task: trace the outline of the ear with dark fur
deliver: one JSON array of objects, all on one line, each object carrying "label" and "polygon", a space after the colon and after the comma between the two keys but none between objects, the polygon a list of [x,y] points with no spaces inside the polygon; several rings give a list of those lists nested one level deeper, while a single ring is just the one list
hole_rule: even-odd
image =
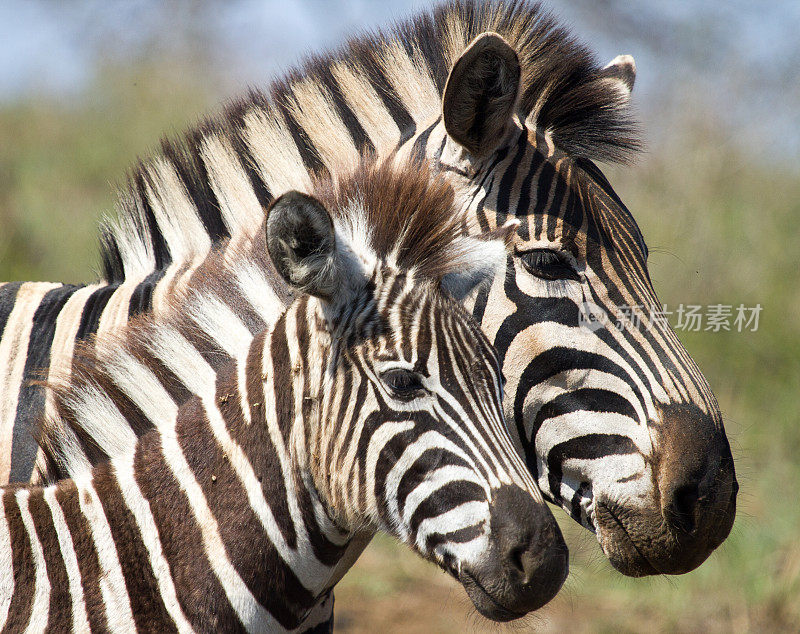
[{"label": "ear with dark fur", "polygon": [[636,74],[636,67],[634,59],[631,55],[618,55],[600,71],[600,77],[614,81],[621,93],[625,94],[629,98],[634,85]]},{"label": "ear with dark fur", "polygon": [[266,230],[266,244],[269,255],[277,271],[290,286],[325,300],[331,300],[340,284],[340,277],[336,255],[336,239],[331,217],[323,205],[313,197],[297,191],[290,191],[277,198],[267,211]]},{"label": "ear with dark fur", "polygon": [[442,114],[446,130],[450,137],[477,157],[484,156],[495,149],[507,130],[516,106],[520,85],[521,70],[517,53],[499,34],[487,31],[475,38],[455,63],[450,73],[445,87],[442,105]]}]

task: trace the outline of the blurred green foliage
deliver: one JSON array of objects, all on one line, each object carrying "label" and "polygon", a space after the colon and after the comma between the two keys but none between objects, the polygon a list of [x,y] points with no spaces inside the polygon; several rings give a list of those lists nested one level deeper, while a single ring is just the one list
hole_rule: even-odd
[{"label": "blurred green foliage", "polygon": [[[798,289],[798,218],[800,214],[800,176],[784,165],[759,163],[700,112],[675,124],[666,144],[651,148],[635,167],[607,169],[611,181],[638,221],[651,249],[651,276],[662,301],[672,308],[679,304],[763,305],[758,332],[678,333],[710,381],[721,404],[734,450],[741,487],[739,512],[732,536],[698,571],[680,577],[632,580],[611,570],[591,535],[566,518],[562,521],[573,556],[570,580],[559,598],[530,623],[542,629],[600,631],[753,631],[800,628],[800,413],[800,293]],[[171,68],[162,61],[132,68],[107,68],[89,94],[69,102],[43,100],[0,106],[0,279],[92,280],[97,262],[96,224],[102,213],[113,213],[113,183],[119,182],[136,157],[154,147],[161,135],[185,128],[214,102],[213,91],[180,67]],[[404,617],[424,631],[426,623],[438,630],[484,627],[473,617],[464,617],[466,603],[445,577],[386,539],[379,539],[337,591],[337,620],[354,632],[397,627]]]}]

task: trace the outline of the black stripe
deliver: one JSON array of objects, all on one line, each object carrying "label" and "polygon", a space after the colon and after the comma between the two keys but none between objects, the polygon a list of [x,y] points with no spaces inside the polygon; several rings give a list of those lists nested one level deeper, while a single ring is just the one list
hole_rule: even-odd
[{"label": "black stripe", "polygon": [[276,110],[282,114],[287,128],[292,138],[305,167],[308,173],[322,175],[327,173],[327,169],[319,157],[314,145],[303,128],[296,120],[287,106],[283,98],[278,97],[275,101],[274,106]]},{"label": "black stripe", "polygon": [[242,110],[236,113],[228,138],[237,161],[248,177],[252,189],[261,207],[266,210],[271,203],[274,197],[258,170],[257,164],[245,139],[245,132],[243,120],[246,111]]},{"label": "black stripe", "polygon": [[433,533],[427,537],[425,547],[427,552],[433,551],[437,546],[447,543],[466,543],[480,537],[484,532],[485,522],[481,521],[480,523],[443,534],[437,533]]},{"label": "black stripe", "polygon": [[44,379],[46,370],[50,364],[51,348],[58,317],[68,299],[81,287],[72,285],[63,285],[46,293],[34,314],[23,378],[23,383],[20,389],[12,439],[10,482],[27,482],[32,474],[38,449],[32,433],[31,426],[44,409],[45,396],[44,388],[38,385],[31,385],[30,381]]},{"label": "black stripe", "polygon": [[15,305],[17,294],[23,282],[14,282],[5,284],[0,289],[0,337],[1,339],[9,317]]},{"label": "black stripe", "polygon": [[328,66],[319,66],[319,77],[328,90],[339,117],[345,125],[357,149],[363,153],[374,153],[375,149],[374,144],[365,130],[344,98],[342,90],[338,83],[332,75]]},{"label": "black stripe", "polygon": [[[173,260],[168,246],[159,226],[149,201],[145,180],[146,168],[140,166],[131,185],[135,198],[141,207],[147,227],[141,229],[149,232],[149,240],[142,234],[143,242],[151,244],[154,255],[156,269],[166,269]],[[158,190],[154,183],[150,182],[150,188],[153,192]]]},{"label": "black stripe", "polygon": [[416,134],[416,123],[408,110],[394,91],[385,75],[376,51],[372,50],[366,45],[358,43],[352,45],[353,53],[353,58],[358,60],[358,65],[363,69],[364,73],[398,127],[401,137],[398,143],[398,148],[403,146],[406,142]]},{"label": "black stripe", "polygon": [[42,488],[31,492],[28,505],[35,528],[36,533],[42,548],[50,588],[48,626],[48,631],[57,631],[62,628],[66,631],[72,626],[72,600],[69,588],[69,580],[59,542],[50,510],[44,499]]},{"label": "black stripe", "polygon": [[138,284],[131,295],[128,313],[129,319],[141,314],[149,313],[152,308],[152,298],[153,292],[159,281],[163,278],[164,270],[156,270],[148,275],[142,282]]},{"label": "black stripe", "polygon": [[[220,447],[211,431],[205,411],[199,401],[195,399],[182,408],[176,424],[176,433],[185,459],[201,488],[209,508],[217,522],[219,534],[231,563],[255,598],[285,629],[294,629],[300,625],[299,614],[314,606],[315,598],[301,583],[288,563],[283,560],[248,501],[248,494],[236,473],[226,452]],[[281,593],[275,592],[277,586],[281,588]],[[282,481],[289,475],[281,474]],[[268,579],[263,578],[263,574],[270,574]]]},{"label": "black stripe", "polygon": [[158,583],[152,568],[148,551],[145,546],[137,522],[124,501],[119,484],[111,471],[110,465],[106,464],[93,470],[93,481],[115,545],[121,572],[130,601],[132,615],[138,631],[177,632],[177,628],[169,614],[162,598]]},{"label": "black stripe", "polygon": [[[601,355],[563,347],[554,347],[534,357],[521,374],[517,390],[514,396],[513,420],[523,447],[527,466],[536,479],[538,479],[538,466],[535,448],[535,435],[526,433],[523,407],[528,393],[537,386],[543,384],[557,374],[570,370],[598,370],[612,375],[629,384],[629,378],[623,368]],[[641,403],[642,396],[635,384],[630,386]]]},{"label": "black stripe", "polygon": [[591,490],[591,484],[588,482],[581,482],[578,489],[573,496],[570,515],[577,522],[581,523],[582,517],[582,511],[581,502],[587,491]]},{"label": "black stripe", "polygon": [[83,309],[79,326],[76,336],[76,340],[84,340],[96,333],[105,307],[115,291],[119,288],[119,284],[112,284],[114,285],[103,286],[94,291],[87,300]]},{"label": "black stripe", "polygon": [[604,458],[611,455],[626,455],[639,453],[632,440],[628,437],[616,434],[588,434],[583,436],[572,438],[556,445],[550,450],[547,457],[548,471],[548,481],[551,494],[556,502],[560,503],[562,498],[560,493],[561,481],[563,477],[562,465],[566,459],[593,459]]},{"label": "black stripe", "polygon": [[77,489],[72,481],[64,481],[56,491],[55,498],[62,510],[76,555],[88,621],[92,632],[109,632],[102,594],[99,584],[102,572],[94,542],[92,538],[90,525],[80,509]]},{"label": "black stripe", "polygon": [[585,388],[580,388],[573,391],[561,394],[545,404],[539,409],[532,425],[531,436],[535,437],[545,420],[569,413],[579,411],[614,413],[631,418],[635,424],[639,421],[634,408],[625,398],[618,394],[605,389]]},{"label": "black stripe", "polygon": [[223,222],[219,203],[213,189],[209,183],[209,179],[205,164],[200,154],[200,149],[203,138],[203,131],[197,130],[190,133],[185,148],[175,144],[162,144],[164,154],[172,163],[187,192],[194,204],[195,209],[213,245],[231,236]]},{"label": "black stripe", "polygon": [[475,482],[462,480],[454,480],[439,488],[417,506],[409,522],[409,527],[413,534],[415,540],[420,525],[424,520],[438,516],[448,512],[463,504],[475,501],[479,502],[486,501],[486,493],[483,487]]},{"label": "black stripe", "polygon": [[408,495],[422,483],[434,470],[447,466],[457,466],[470,467],[463,459],[450,451],[436,447],[432,447],[425,450],[403,474],[398,485],[397,493],[398,513],[402,517],[403,511]]},{"label": "black stripe", "polygon": [[[178,599],[184,614],[196,631],[240,632],[246,631],[226,597],[225,592],[215,575],[206,554],[202,534],[187,497],[165,461],[158,436],[150,434],[144,437],[137,445],[134,461],[135,478],[144,497],[148,500],[161,544],[163,554],[168,563]],[[197,399],[190,401],[197,408]]]},{"label": "black stripe", "polygon": [[3,492],[4,518],[1,519],[6,522],[10,536],[11,550],[10,557],[14,579],[14,589],[8,609],[7,618],[2,634],[24,631],[24,627],[28,624],[32,613],[36,574],[31,541],[26,530],[21,516],[21,512],[13,490]]},{"label": "black stripe", "polygon": [[437,117],[437,119],[417,137],[414,141],[411,153],[411,156],[415,159],[423,163],[427,161],[426,147],[429,138],[433,130],[438,124],[440,121],[441,117]]}]

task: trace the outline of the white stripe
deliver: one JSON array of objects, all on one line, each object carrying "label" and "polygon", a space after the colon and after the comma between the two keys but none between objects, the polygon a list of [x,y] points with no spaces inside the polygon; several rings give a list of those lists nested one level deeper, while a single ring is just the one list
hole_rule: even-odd
[{"label": "white stripe", "polygon": [[[454,443],[436,431],[427,431],[411,444],[406,447],[401,456],[386,476],[385,486],[388,508],[390,515],[400,520],[398,497],[398,489],[402,478],[408,471],[415,461],[426,451],[432,448],[440,448],[457,456],[469,464],[473,462],[466,453]],[[474,473],[470,471],[472,479],[486,488],[486,483],[479,481]],[[401,539],[405,539],[407,528],[404,524],[399,527],[404,534],[399,535]]]},{"label": "white stripe", "polygon": [[[388,422],[383,424],[375,431],[370,439],[367,451],[365,468],[367,483],[366,481],[368,511],[376,511],[378,508],[378,502],[375,489],[375,474],[381,451],[389,441],[397,435],[415,427],[414,421],[403,421],[401,422]],[[353,438],[359,438],[360,436],[354,434]],[[353,442],[352,445],[357,445],[357,442]]]},{"label": "white stripe", "polygon": [[149,330],[146,344],[150,353],[160,360],[167,368],[173,372],[192,394],[213,393],[217,375],[213,368],[206,361],[199,352],[176,328],[169,326],[164,328],[158,327]]},{"label": "white stripe", "polygon": [[222,347],[224,351],[232,357],[239,358],[246,353],[252,340],[253,336],[241,320],[224,302],[208,292],[202,294],[195,292],[187,303],[186,310],[191,318],[205,334]]},{"label": "white stripe", "polygon": [[397,124],[368,79],[357,69],[345,62],[337,61],[331,66],[331,72],[341,86],[343,96],[361,125],[374,145],[379,156],[383,155],[397,146],[401,138],[401,134]]},{"label": "white stripe", "polygon": [[44,488],[44,499],[50,509],[53,521],[53,525],[57,535],[61,555],[66,569],[72,606],[72,627],[75,632],[89,632],[89,625],[78,563],[71,537],[63,512],[55,496],[56,490],[55,486]]},{"label": "white stripe", "polygon": [[103,309],[98,325],[96,336],[96,340],[99,348],[104,348],[106,336],[114,332],[127,323],[129,318],[129,309],[131,296],[139,283],[144,279],[144,275],[127,278],[125,282],[114,291]]},{"label": "white stripe", "polygon": [[15,586],[13,570],[12,550],[11,541],[4,501],[5,495],[0,494],[0,624],[4,625],[7,617]]},{"label": "white stripe", "polygon": [[273,286],[267,278],[264,270],[252,262],[246,261],[235,266],[234,273],[238,287],[249,303],[266,323],[268,329],[274,326],[281,314],[285,311],[286,307],[276,294]]},{"label": "white stripe", "polygon": [[292,96],[287,99],[289,109],[297,122],[306,133],[322,161],[332,174],[336,174],[352,166],[357,165],[360,157],[351,135],[332,102],[329,92],[314,80],[306,77],[292,83]]},{"label": "white stripe", "polygon": [[221,215],[226,226],[231,234],[241,231],[252,231],[258,228],[263,220],[263,211],[247,175],[241,166],[234,153],[224,138],[210,134],[203,139],[201,152],[209,177],[209,183],[219,203]]},{"label": "white stripe", "polygon": [[[68,402],[71,409],[76,413],[76,424],[89,435],[107,455],[112,457],[129,449],[136,443],[137,439],[127,420],[119,410],[113,399],[94,384],[84,384],[80,390],[70,390],[64,400]],[[69,471],[72,478],[77,476],[77,472]],[[82,463],[84,458],[82,450],[79,454]]]},{"label": "white stripe", "polygon": [[205,255],[211,249],[211,240],[196,208],[173,166],[164,159],[159,157],[154,160],[148,171],[153,181],[153,185],[147,184],[147,196],[159,228],[166,241],[173,260],[188,260],[198,255]]},{"label": "white stripe", "polygon": [[429,125],[439,114],[441,98],[437,89],[427,70],[428,66],[420,52],[415,51],[414,59],[410,58],[399,41],[386,42],[380,51],[384,71],[393,88],[419,128],[425,125]]},{"label": "white stripe", "polygon": [[311,180],[292,137],[281,116],[271,110],[265,111],[256,108],[248,112],[244,119],[245,133],[249,148],[263,179],[272,194],[276,197],[293,188],[308,192],[311,188]]},{"label": "white stripe", "polygon": [[98,579],[101,592],[108,625],[112,631],[135,631],[135,623],[133,619],[130,602],[112,534],[90,476],[83,476],[74,480],[81,511],[89,523],[91,536],[94,543],[101,571]]},{"label": "white stripe", "polygon": [[164,421],[172,421],[177,411],[177,406],[153,372],[126,351],[119,349],[113,357],[109,353],[103,360],[103,366],[116,385],[130,398],[143,413],[147,419],[157,426]]},{"label": "white stripe", "polygon": [[133,463],[135,454],[131,452],[114,460],[115,475],[124,501],[139,529],[140,536],[147,551],[150,566],[157,583],[165,608],[180,632],[191,632],[192,628],[185,616],[178,601],[168,562],[164,555],[157,528],[151,512],[149,503],[143,496],[135,478]]},{"label": "white stripe", "polygon": [[427,518],[420,523],[418,530],[416,544],[420,550],[424,550],[427,537],[433,534],[445,534],[480,524],[489,516],[488,503],[484,501],[472,501],[460,505],[457,507],[435,517]]},{"label": "white stripe", "polygon": [[42,546],[38,538],[28,504],[30,490],[23,489],[16,492],[15,496],[19,507],[21,518],[30,541],[35,569],[35,587],[30,619],[25,632],[31,634],[37,634],[45,629],[48,623],[50,584],[47,574],[46,566]]},{"label": "white stripe", "polygon": [[[479,478],[473,470],[460,466],[449,465],[427,473],[424,481],[408,494],[403,511],[403,526],[408,526],[414,513],[420,504],[432,496],[435,492],[451,482],[473,482],[485,489],[486,485]],[[485,519],[489,521],[488,506],[487,505]]]}]

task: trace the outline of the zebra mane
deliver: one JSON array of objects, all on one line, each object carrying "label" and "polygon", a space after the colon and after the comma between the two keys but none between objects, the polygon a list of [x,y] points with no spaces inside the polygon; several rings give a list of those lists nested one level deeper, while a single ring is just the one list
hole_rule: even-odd
[{"label": "zebra mane", "polygon": [[[139,436],[192,395],[213,391],[216,372],[233,359],[245,359],[253,336],[273,326],[296,295],[278,274],[267,254],[264,217],[258,230],[243,240],[225,240],[199,266],[186,285],[169,297],[167,307],[158,315],[144,313],[101,339],[78,343],[69,368],[53,366],[45,388],[51,391],[54,416],[45,415],[34,427],[34,435],[44,454],[48,478],[72,477],[111,457],[133,449]],[[456,206],[453,188],[427,165],[390,159],[379,162],[365,158],[348,174],[334,178],[314,178],[309,192],[324,204],[333,219],[338,239],[365,262],[383,263],[435,282],[454,272],[477,268],[493,277],[497,269],[486,262],[501,266],[506,257],[502,245],[466,233],[466,213]],[[497,230],[488,237],[503,237],[502,230]]]},{"label": "zebra mane", "polygon": [[237,231],[252,232],[260,225],[261,210],[286,189],[308,189],[312,174],[324,174],[355,165],[363,152],[388,153],[438,116],[444,87],[452,65],[478,33],[496,31],[516,49],[521,63],[522,83],[519,110],[528,125],[548,134],[557,147],[576,157],[621,162],[640,146],[622,94],[604,77],[592,54],[536,2],[521,0],[486,2],[479,0],[453,0],[392,27],[356,37],[329,54],[314,56],[263,92],[253,91],[177,140],[163,140],[160,152],[135,166],[119,195],[117,221],[105,221],[101,229],[101,254],[104,279],[111,283],[144,276],[175,263],[196,261]]}]

